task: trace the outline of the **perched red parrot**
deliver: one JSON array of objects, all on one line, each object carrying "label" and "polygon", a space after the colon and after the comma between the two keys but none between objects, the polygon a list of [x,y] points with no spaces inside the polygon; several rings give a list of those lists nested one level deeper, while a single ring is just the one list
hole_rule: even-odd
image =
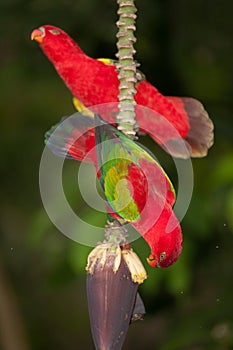
[{"label": "perched red parrot", "polygon": [[151,266],[167,267],[173,264],[178,258],[182,249],[182,235],[179,223],[172,210],[175,199],[174,189],[168,177],[156,160],[143,148],[112,126],[105,122],[97,115],[93,118],[80,113],[76,113],[51,129],[46,135],[46,145],[57,155],[73,159],[94,162],[97,172],[109,206],[108,211],[112,216],[120,221],[128,222],[140,233],[150,246],[151,252],[148,262]]},{"label": "perched red parrot", "polygon": [[[135,101],[137,102],[136,111],[136,117],[140,131],[147,133],[166,150],[173,156],[187,158],[188,156],[199,157],[205,156],[213,143],[213,125],[209,117],[202,104],[198,101],[192,98],[168,97],[163,96],[156,88],[147,81],[143,75],[139,72],[139,80],[136,86],[136,90]],[[89,108],[94,112],[99,114],[110,123],[115,123],[116,107],[117,104],[110,104],[118,102],[119,86],[118,74],[116,68],[115,61],[106,59],[94,59],[86,55],[74,41],[61,29],[51,25],[45,25],[32,31],[31,38],[37,41],[40,45],[45,54],[49,59],[74,96],[79,102],[79,108],[82,109],[82,105]],[[95,105],[106,104],[101,110],[95,110]],[[183,140],[186,147],[182,147],[178,141]]]}]

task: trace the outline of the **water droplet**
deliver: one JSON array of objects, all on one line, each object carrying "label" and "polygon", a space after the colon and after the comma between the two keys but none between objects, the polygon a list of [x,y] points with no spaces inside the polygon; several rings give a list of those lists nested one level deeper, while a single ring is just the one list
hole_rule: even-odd
[{"label": "water droplet", "polygon": [[216,298],[216,302],[219,302],[220,300],[220,298]]},{"label": "water droplet", "polygon": [[220,246],[216,245],[216,249],[219,249],[219,247]]}]

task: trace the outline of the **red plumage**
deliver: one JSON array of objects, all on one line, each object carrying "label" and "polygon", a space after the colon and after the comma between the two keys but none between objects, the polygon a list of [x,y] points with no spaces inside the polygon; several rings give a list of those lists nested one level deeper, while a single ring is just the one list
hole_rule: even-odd
[{"label": "red plumage", "polygon": [[[191,98],[165,97],[152,85],[148,81],[142,77],[136,87],[135,101],[137,102],[136,111],[136,117],[140,130],[148,133],[152,138],[166,149],[170,153],[175,156],[186,158],[190,155],[200,157],[206,155],[208,148],[213,144],[213,125],[201,103],[196,100]],[[119,87],[118,75],[115,64],[106,64],[98,60],[90,58],[80,48],[66,33],[59,28],[49,25],[45,25],[33,31],[31,37],[40,43],[41,48],[52,63],[63,80],[74,96],[87,107],[100,114],[106,120],[111,123],[115,123],[116,106],[118,101]],[[103,107],[95,109],[95,106],[101,104],[109,104]],[[184,143],[180,144],[181,139]]]}]

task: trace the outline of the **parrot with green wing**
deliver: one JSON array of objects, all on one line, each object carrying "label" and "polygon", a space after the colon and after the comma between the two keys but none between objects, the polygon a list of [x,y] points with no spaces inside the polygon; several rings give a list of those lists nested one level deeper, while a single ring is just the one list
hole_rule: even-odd
[{"label": "parrot with green wing", "polygon": [[179,222],[172,209],[175,199],[175,192],[172,184],[167,175],[154,157],[137,143],[130,139],[114,127],[106,122],[98,115],[91,117],[82,113],[77,113],[63,121],[46,133],[46,145],[57,155],[72,159],[93,162],[106,198],[108,215],[124,224],[128,221],[142,236],[150,247],[151,253],[147,261],[152,266],[167,267],[173,264],[178,258],[182,250],[182,234]]}]

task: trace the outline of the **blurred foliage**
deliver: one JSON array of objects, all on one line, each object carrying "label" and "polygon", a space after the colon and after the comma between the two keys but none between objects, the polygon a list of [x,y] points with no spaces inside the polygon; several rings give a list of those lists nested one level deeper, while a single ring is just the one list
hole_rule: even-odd
[{"label": "blurred foliage", "polygon": [[[138,3],[137,39],[137,59],[148,79],[167,95],[193,95],[204,103],[215,124],[215,143],[207,158],[193,160],[195,183],[192,201],[182,224],[184,236],[184,249],[180,260],[172,267],[166,270],[153,270],[147,266],[148,279],[140,289],[148,312],[145,321],[131,326],[124,349],[199,350],[227,350],[233,347],[232,255],[233,243],[233,156],[232,117],[233,71],[232,20],[233,2],[225,0],[204,1],[198,0],[149,0]],[[93,57],[115,57],[116,2],[108,0],[70,0],[44,1],[2,0],[0,6],[0,31],[1,147],[0,255],[6,276],[15,294],[30,349],[93,349],[89,325],[85,292],[85,266],[87,256],[91,248],[75,243],[61,234],[49,220],[41,202],[38,183],[38,170],[43,147],[44,133],[63,116],[73,113],[70,94],[36,44],[30,41],[30,33],[34,28],[47,23],[58,25],[75,38],[86,53]],[[105,216],[88,207],[77,188],[77,164],[66,162],[64,172],[64,185],[66,194],[73,209],[78,212],[84,221],[104,226]],[[155,153],[167,171],[176,183],[176,172],[172,160],[145,136],[141,141]],[[141,238],[132,245],[144,262],[150,250]]]}]

